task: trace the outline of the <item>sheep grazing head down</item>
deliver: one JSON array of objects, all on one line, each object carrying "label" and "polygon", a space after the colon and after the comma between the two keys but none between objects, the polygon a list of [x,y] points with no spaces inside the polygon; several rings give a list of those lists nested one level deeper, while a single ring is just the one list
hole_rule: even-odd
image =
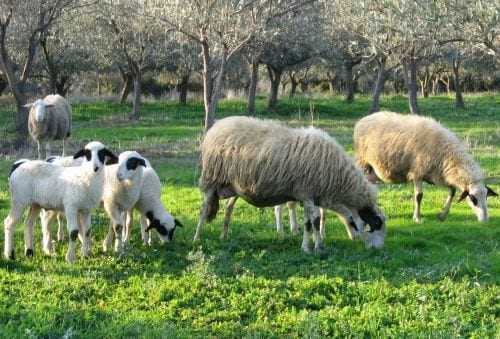
[{"label": "sheep grazing head down", "polygon": [[459,203],[460,202],[466,199],[468,204],[477,216],[478,221],[483,222],[489,221],[488,220],[487,198],[490,196],[497,196],[499,195],[489,187],[482,182],[478,182],[470,185],[463,191],[459,199]]},{"label": "sheep grazing head down", "polygon": [[133,151],[125,151],[127,152],[122,152],[119,156],[118,160],[118,164],[117,177],[119,181],[129,180],[135,176],[140,171],[142,171],[142,167],[146,167],[146,162],[144,158],[137,152]]},{"label": "sheep grazing head down", "polygon": [[102,143],[97,141],[94,141],[89,143],[82,149],[73,156],[74,160],[84,156],[84,161],[83,166],[87,166],[91,165],[95,172],[99,171],[106,164],[110,164],[117,163],[118,159],[114,154],[105,147]]},{"label": "sheep grazing head down", "polygon": [[184,227],[179,221],[168,214],[166,214],[162,217],[157,218],[152,211],[149,211],[145,214],[149,221],[149,225],[146,230],[148,232],[152,229],[156,229],[159,235],[162,242],[168,242],[172,241],[175,230],[177,226]]},{"label": "sheep grazing head down", "polygon": [[46,109],[54,106],[54,105],[46,103],[43,99],[38,99],[34,102],[29,104],[24,105],[24,107],[31,108],[29,109],[34,110],[34,115],[35,121],[39,122],[43,122],[45,120],[46,116]]},{"label": "sheep grazing head down", "polygon": [[[382,248],[384,244],[386,233],[386,217],[378,207],[366,207],[359,210],[358,213],[360,218],[364,223],[364,227],[360,230],[359,237],[364,241],[367,248]],[[360,231],[363,230],[364,232]]]}]

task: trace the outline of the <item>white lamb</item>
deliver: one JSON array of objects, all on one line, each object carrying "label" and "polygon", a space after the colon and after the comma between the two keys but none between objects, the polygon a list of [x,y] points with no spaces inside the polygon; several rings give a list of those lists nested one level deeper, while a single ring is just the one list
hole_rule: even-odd
[{"label": "white lamb", "polygon": [[492,189],[485,185],[484,174],[462,143],[454,134],[433,119],[416,115],[406,115],[390,112],[379,112],[368,116],[362,119],[355,125],[354,134],[354,146],[358,163],[365,171],[372,180],[379,178],[385,182],[402,182],[413,181],[415,188],[415,205],[413,218],[415,222],[421,222],[422,182],[427,182],[431,184],[448,187],[449,194],[444,207],[438,218],[443,221],[449,212],[456,189],[462,191],[459,201],[466,199],[479,221],[488,221],[487,196],[498,196]]},{"label": "white lamb", "polygon": [[65,258],[70,264],[76,260],[76,240],[79,234],[82,238],[82,255],[87,257],[90,253],[89,237],[90,233],[90,213],[99,203],[102,197],[104,182],[104,165],[106,158],[113,159],[117,157],[101,143],[95,141],[88,144],[81,150],[75,154],[74,158],[85,157],[83,165],[79,167],[63,167],[42,161],[27,161],[15,164],[11,173],[9,180],[11,199],[11,209],[8,216],[4,221],[5,233],[5,243],[4,254],[6,258],[14,259],[14,230],[25,209],[29,206],[30,210],[25,229],[25,256],[33,256],[33,223],[41,208],[63,212],[66,216],[69,236],[69,247]]},{"label": "white lamb", "polygon": [[107,166],[105,172],[105,179],[104,192],[102,198],[104,208],[111,220],[107,235],[103,243],[103,250],[107,251],[112,247],[113,238],[115,238],[115,252],[121,252],[123,248],[122,235],[124,231],[124,225],[126,225],[126,218],[127,212],[133,208],[139,199],[143,182],[143,170],[146,166],[145,159],[138,153],[134,151],[121,152],[119,156],[118,164]]},{"label": "white lamb", "polygon": [[[161,182],[159,177],[156,172],[146,159],[146,166],[143,171],[143,181],[140,196],[134,208],[140,213],[141,235],[144,244],[151,244],[152,238],[149,232],[152,228],[156,230],[162,242],[170,242],[173,238],[174,232],[177,226],[181,227],[184,226],[166,210],[161,200]],[[133,209],[127,213],[127,220],[124,235],[125,242],[129,242],[133,220]]]}]

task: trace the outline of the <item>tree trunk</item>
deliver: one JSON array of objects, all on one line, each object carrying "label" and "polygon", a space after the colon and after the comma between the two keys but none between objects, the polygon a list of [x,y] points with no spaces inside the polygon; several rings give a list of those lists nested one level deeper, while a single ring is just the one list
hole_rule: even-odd
[{"label": "tree trunk", "polygon": [[132,88],[133,80],[132,75],[128,72],[122,72],[122,76],[123,84],[122,89],[120,95],[120,104],[124,104],[125,103]]},{"label": "tree trunk", "polygon": [[59,80],[57,81],[56,82],[56,93],[64,97],[66,97],[67,94],[71,86],[71,82],[69,76],[63,75],[61,75]]},{"label": "tree trunk", "polygon": [[101,95],[100,77],[100,73],[98,69],[96,72],[97,92],[97,96],[100,97]]},{"label": "tree trunk", "polygon": [[383,91],[386,79],[386,72],[385,68],[386,62],[386,58],[377,59],[378,68],[377,73],[377,78],[373,90],[373,96],[371,108],[369,113],[372,113],[380,111],[380,96]]},{"label": "tree trunk", "polygon": [[297,87],[298,86],[298,82],[295,77],[290,71],[290,80],[291,86],[289,96],[289,98],[293,98],[295,96]]},{"label": "tree trunk", "polygon": [[281,78],[283,71],[282,69],[277,69],[267,64],[267,68],[271,84],[270,92],[268,102],[268,108],[269,110],[273,110],[275,109],[277,105],[278,95],[279,86]]},{"label": "tree trunk", "polygon": [[461,109],[465,108],[465,106],[461,88],[460,74],[459,73],[460,61],[458,57],[453,59],[453,69],[455,88],[455,107]]},{"label": "tree trunk", "polygon": [[417,80],[417,62],[412,55],[408,60],[403,63],[404,71],[404,76],[407,89],[408,93],[408,99],[410,111],[413,114],[419,114],[419,110],[417,100],[418,91]]},{"label": "tree trunk", "polygon": [[258,80],[258,76],[259,62],[254,59],[256,58],[252,58],[251,65],[251,72],[250,83],[248,93],[248,102],[247,107],[248,115],[252,115],[251,116],[255,115],[255,105],[256,95]]},{"label": "tree trunk", "polygon": [[353,73],[353,69],[354,65],[351,61],[346,61],[344,64],[344,70],[346,86],[346,94],[345,101],[351,104],[354,100],[355,84]]},{"label": "tree trunk", "polygon": [[181,77],[181,81],[178,83],[177,88],[178,93],[179,97],[179,104],[182,105],[186,105],[187,103],[187,97],[190,74],[188,74]]},{"label": "tree trunk", "polygon": [[141,80],[142,76],[140,71],[137,72],[132,75],[133,81],[133,104],[132,111],[130,115],[130,119],[133,120],[139,120],[140,113],[141,99]]}]

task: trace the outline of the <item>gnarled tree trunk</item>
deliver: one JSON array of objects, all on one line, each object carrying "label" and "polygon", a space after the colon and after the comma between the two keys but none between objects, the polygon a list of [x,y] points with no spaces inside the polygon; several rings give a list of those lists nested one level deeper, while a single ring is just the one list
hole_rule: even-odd
[{"label": "gnarled tree trunk", "polygon": [[257,59],[253,57],[250,63],[251,68],[251,72],[250,81],[248,92],[248,98],[247,111],[249,115],[255,115],[255,105],[256,95],[258,80],[258,75],[259,63]]},{"label": "gnarled tree trunk", "polygon": [[267,68],[271,84],[270,92],[268,102],[268,108],[269,110],[273,110],[275,109],[277,105],[278,95],[279,86],[281,78],[283,71],[282,69],[277,69],[270,65],[267,65]]},{"label": "gnarled tree trunk", "polygon": [[407,88],[408,94],[408,100],[410,112],[414,114],[419,114],[419,111],[417,99],[418,94],[417,77],[417,62],[414,56],[410,56],[403,62],[403,66],[404,70],[403,71],[405,82]]},{"label": "gnarled tree trunk", "polygon": [[187,74],[182,76],[180,81],[177,85],[177,90],[179,97],[179,104],[184,105],[188,104],[187,103],[187,97],[188,89],[190,74]]},{"label": "gnarled tree trunk", "polygon": [[460,61],[458,57],[454,58],[453,59],[453,69],[455,88],[455,107],[463,109],[465,106],[461,88],[461,83],[459,71],[460,63]]},{"label": "gnarled tree trunk", "polygon": [[380,97],[385,85],[386,77],[386,71],[385,67],[386,63],[386,57],[382,57],[377,59],[378,68],[377,71],[377,77],[376,81],[374,85],[373,92],[372,104],[370,109],[370,113],[372,113],[380,111]]}]

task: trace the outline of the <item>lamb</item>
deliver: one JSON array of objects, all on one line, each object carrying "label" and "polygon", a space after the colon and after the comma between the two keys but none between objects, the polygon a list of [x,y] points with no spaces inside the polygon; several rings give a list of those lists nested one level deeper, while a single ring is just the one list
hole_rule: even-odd
[{"label": "lamb", "polygon": [[422,186],[423,181],[431,184],[448,187],[449,193],[442,211],[437,217],[441,220],[445,220],[449,212],[453,198],[457,189],[462,191],[459,201],[466,200],[476,215],[478,220],[484,222],[488,220],[487,201],[487,196],[498,196],[495,192],[484,183],[484,175],[480,167],[467,152],[464,146],[453,133],[431,118],[414,115],[406,115],[390,112],[379,112],[368,116],[362,119],[355,125],[354,134],[354,145],[358,163],[371,178],[378,178],[384,182],[400,183],[409,181],[413,182],[415,187],[413,220],[418,223],[422,222],[421,213],[421,202],[423,197]]},{"label": "lamb", "polygon": [[[156,230],[162,242],[170,242],[173,238],[174,232],[177,226],[182,227],[183,225],[166,210],[161,201],[161,183],[159,177],[147,159],[145,159],[146,165],[143,171],[143,180],[139,198],[134,207],[141,215],[140,223],[141,225],[141,236],[144,243],[150,245],[152,240],[151,234],[148,232],[152,229]],[[128,243],[130,237],[133,220],[133,210],[129,210],[127,214],[127,220],[124,235],[124,242]]]},{"label": "lamb", "polygon": [[84,257],[90,255],[90,213],[99,203],[102,197],[104,180],[104,164],[106,159],[116,159],[115,155],[111,152],[100,142],[95,141],[88,144],[74,155],[74,158],[86,157],[81,167],[63,167],[39,160],[29,161],[14,164],[9,180],[11,199],[11,208],[8,216],[4,221],[5,241],[4,254],[7,259],[14,259],[14,230],[25,209],[29,206],[30,210],[25,229],[25,256],[33,256],[33,223],[41,208],[62,212],[66,215],[69,238],[69,245],[65,260],[72,264],[76,259],[76,239],[80,233],[82,240],[82,253]]},{"label": "lamb", "polygon": [[111,223],[106,237],[103,243],[103,249],[105,252],[109,250],[113,241],[113,236],[115,239],[115,252],[121,252],[123,248],[122,236],[126,222],[126,213],[136,205],[140,195],[143,182],[143,170],[146,166],[145,159],[138,153],[134,151],[121,152],[119,156],[118,164],[107,166],[105,170],[105,175],[104,192],[102,198],[104,208],[111,220]]},{"label": "lamb", "polygon": [[[321,251],[322,241],[319,231],[320,218],[319,207],[333,209],[341,214],[353,230],[353,235],[364,238],[366,246],[379,248],[383,245],[386,233],[385,218],[377,205],[375,189],[337,142],[326,133],[314,128],[291,129],[275,122],[244,117],[230,117],[218,121],[206,134],[201,146],[202,171],[200,181],[200,189],[205,194],[194,239],[199,240],[200,231],[205,222],[215,219],[219,206],[219,200],[237,196],[258,207],[267,207],[291,201],[300,201],[304,203],[305,221],[302,245],[303,251],[310,252],[310,234],[314,231],[315,251]],[[367,223],[370,227],[369,232],[362,232]]]},{"label": "lamb", "polygon": [[71,133],[71,108],[68,102],[61,95],[48,95],[43,99],[39,99],[32,103],[25,105],[25,107],[30,108],[28,119],[28,127],[30,135],[37,144],[38,159],[42,159],[42,144],[45,144],[45,153],[44,158],[50,154],[50,140],[62,140],[62,154],[65,155],[65,139],[69,137]]}]

